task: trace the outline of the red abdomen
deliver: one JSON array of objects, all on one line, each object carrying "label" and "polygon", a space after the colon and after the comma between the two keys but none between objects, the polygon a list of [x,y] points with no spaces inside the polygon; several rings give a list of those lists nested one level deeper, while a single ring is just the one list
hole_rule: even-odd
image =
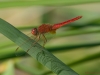
[{"label": "red abdomen", "polygon": [[78,16],[76,17],[71,19],[57,24],[54,24],[52,27],[52,29],[57,29],[65,25],[75,21],[81,18],[82,18],[82,16]]}]

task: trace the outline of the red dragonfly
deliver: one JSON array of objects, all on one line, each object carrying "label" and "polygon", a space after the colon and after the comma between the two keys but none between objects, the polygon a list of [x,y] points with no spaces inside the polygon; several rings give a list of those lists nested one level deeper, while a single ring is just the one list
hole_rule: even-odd
[{"label": "red dragonfly", "polygon": [[[37,28],[33,28],[31,31],[32,35],[36,36],[35,37],[34,39],[37,39],[33,44],[27,51],[28,52],[33,46],[33,45],[39,41],[41,36],[44,38],[44,42],[43,47],[47,41],[47,40],[44,34],[49,32],[53,34],[56,33],[56,30],[65,25],[80,19],[81,17],[82,19],[82,16],[78,16],[76,17],[71,19],[63,22],[51,25],[49,24],[43,24]],[[17,47],[16,51],[18,49]]]}]

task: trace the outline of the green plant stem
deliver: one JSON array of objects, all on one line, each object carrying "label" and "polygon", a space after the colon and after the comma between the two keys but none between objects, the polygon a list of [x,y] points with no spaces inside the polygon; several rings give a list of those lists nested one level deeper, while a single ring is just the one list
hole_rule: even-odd
[{"label": "green plant stem", "polygon": [[[35,47],[32,47],[34,40],[30,39],[30,41],[29,38],[29,37],[24,34],[17,29],[13,26],[7,22],[1,19],[0,20],[0,33],[1,33],[11,40],[12,41],[20,46],[20,45],[25,42],[27,41],[25,40],[29,40],[26,44],[24,44],[20,47],[31,56],[35,58],[42,64],[47,67],[51,70],[58,75],[79,75],[69,67],[62,62],[52,54],[49,52],[44,48],[37,43],[33,46]],[[27,52],[27,51],[29,48],[30,50]]]}]

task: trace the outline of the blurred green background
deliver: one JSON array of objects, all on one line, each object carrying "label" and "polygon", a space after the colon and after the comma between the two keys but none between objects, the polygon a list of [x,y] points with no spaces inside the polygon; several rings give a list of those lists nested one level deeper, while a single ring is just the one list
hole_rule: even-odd
[{"label": "blurred green background", "polygon": [[[40,26],[41,24],[48,23],[53,24],[57,23],[73,18],[77,16],[83,16],[82,19],[79,20],[63,27],[58,30],[57,29],[56,35],[51,35],[47,36],[48,41],[46,45],[45,44],[45,48],[51,52],[63,62],[68,65],[75,71],[81,75],[100,75],[100,29],[100,5],[99,0],[75,0],[77,1],[69,0],[71,1],[65,0],[24,0],[0,0],[0,18],[4,19],[5,20],[11,24],[16,27],[24,33],[26,34],[30,33],[32,28]],[[20,56],[16,56],[16,53],[15,51],[18,46],[1,34],[0,35],[0,75],[57,75],[53,73],[50,70],[43,66],[36,60],[25,53],[20,49],[17,53]]]}]

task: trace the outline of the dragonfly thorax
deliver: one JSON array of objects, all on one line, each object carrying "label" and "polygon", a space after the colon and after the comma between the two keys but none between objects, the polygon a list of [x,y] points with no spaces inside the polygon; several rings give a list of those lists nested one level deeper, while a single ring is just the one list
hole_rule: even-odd
[{"label": "dragonfly thorax", "polygon": [[33,28],[31,31],[32,34],[36,36],[37,35],[40,33],[38,32],[37,28]]}]

